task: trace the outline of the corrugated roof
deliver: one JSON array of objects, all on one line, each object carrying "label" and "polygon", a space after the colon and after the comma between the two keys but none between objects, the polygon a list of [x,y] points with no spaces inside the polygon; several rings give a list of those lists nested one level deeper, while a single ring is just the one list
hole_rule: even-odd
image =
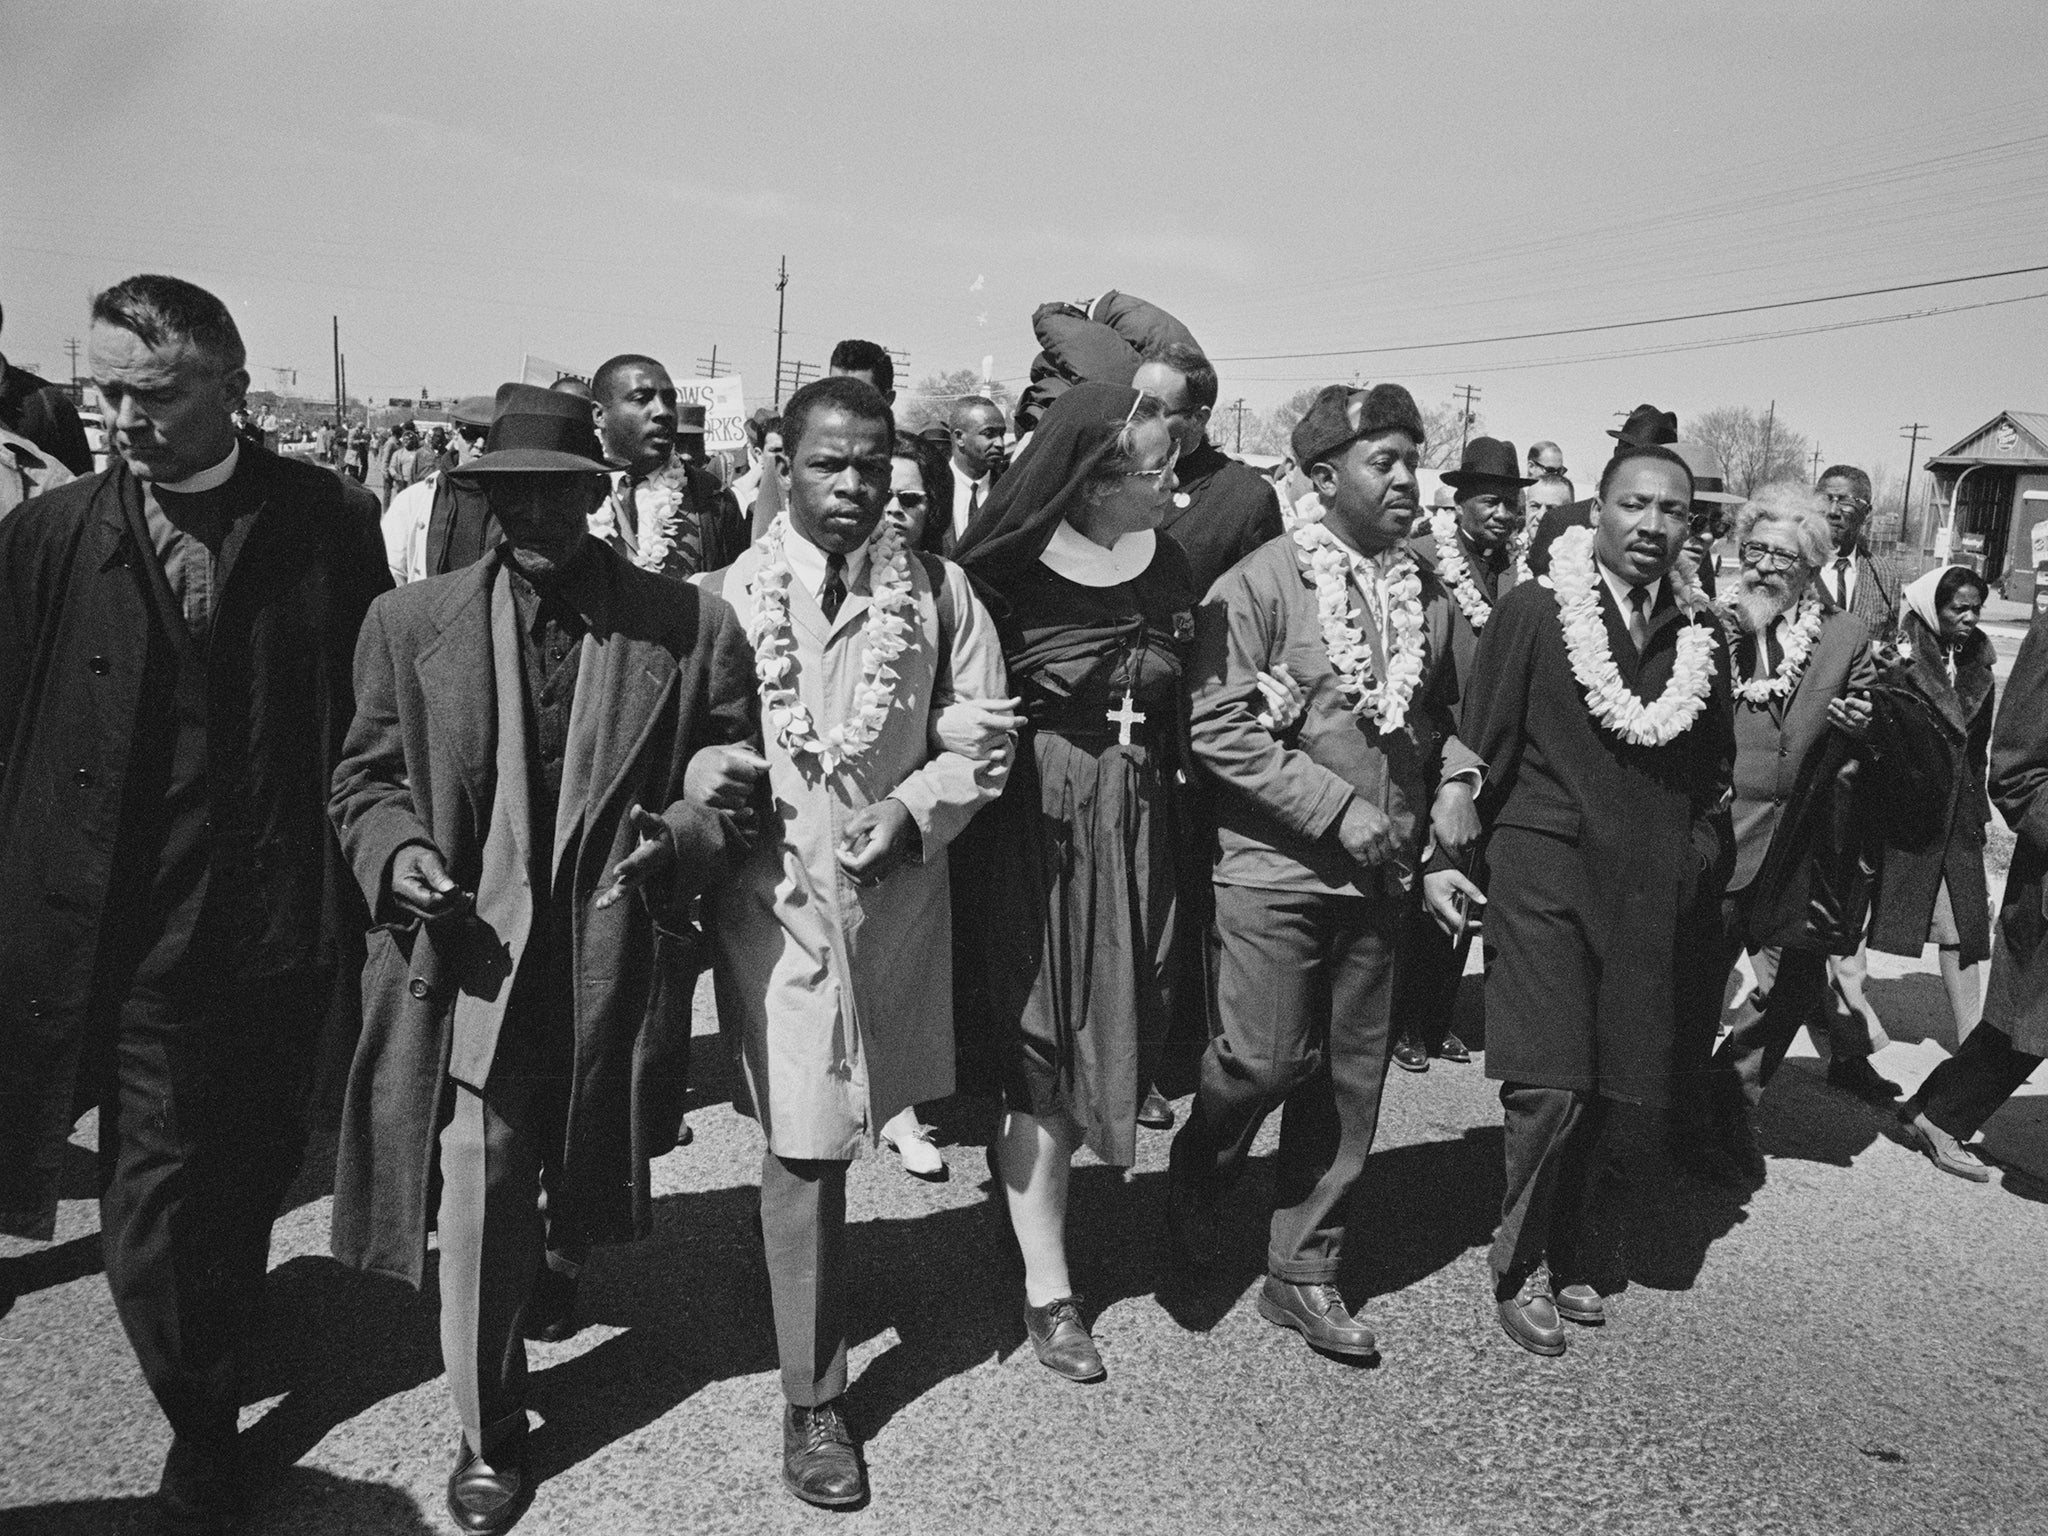
[{"label": "corrugated roof", "polygon": [[[1985,458],[2002,460],[2012,458],[2048,458],[2048,413],[2005,410],[1971,431],[1942,452],[1930,455],[1928,463],[1955,458]],[[1998,454],[1970,453],[1971,448],[1991,435],[2002,421],[2009,421],[2032,441],[2034,453]]]}]

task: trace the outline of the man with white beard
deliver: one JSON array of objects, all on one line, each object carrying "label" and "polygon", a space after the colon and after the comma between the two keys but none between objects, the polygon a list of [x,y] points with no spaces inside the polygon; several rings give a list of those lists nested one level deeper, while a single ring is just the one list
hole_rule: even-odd
[{"label": "man with white beard", "polygon": [[[1678,1110],[1705,1118],[1681,1127],[1705,1136],[1705,1160],[1723,1172],[1722,1153],[1753,1178],[1759,1163],[1746,1117],[1825,988],[1825,956],[1855,949],[1867,910],[1868,888],[1860,870],[1848,796],[1873,713],[1867,690],[1875,678],[1866,623],[1825,603],[1813,577],[1833,552],[1825,504],[1803,485],[1783,481],[1761,488],[1736,514],[1734,529],[1741,567],[1723,605],[1731,630],[1736,751],[1732,816],[1737,858],[1720,911],[1719,932],[1700,936],[1701,976],[1680,989]],[[1709,1062],[1727,973],[1742,949],[1780,951],[1768,997],[1745,1008],[1723,1048]],[[1867,1059],[1872,1044],[1858,1022],[1845,1016],[1830,1032],[1830,1079],[1875,1075]]]}]

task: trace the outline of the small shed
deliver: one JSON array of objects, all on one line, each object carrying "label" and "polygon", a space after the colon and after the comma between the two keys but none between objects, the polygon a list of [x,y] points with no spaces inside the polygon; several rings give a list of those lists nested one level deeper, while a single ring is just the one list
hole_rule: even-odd
[{"label": "small shed", "polygon": [[1943,452],[1929,457],[1925,467],[1933,477],[1936,497],[1953,531],[1951,559],[1974,566],[2013,600],[2027,601],[2033,596],[2035,567],[2048,565],[2048,526],[2041,529],[2041,558],[2036,555],[2035,527],[2048,523],[2048,413],[2005,410]]}]

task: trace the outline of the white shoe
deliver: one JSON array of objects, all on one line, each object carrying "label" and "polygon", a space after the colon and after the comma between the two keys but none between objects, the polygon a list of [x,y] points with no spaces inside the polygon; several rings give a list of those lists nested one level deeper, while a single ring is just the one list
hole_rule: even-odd
[{"label": "white shoe", "polygon": [[893,1118],[883,1129],[880,1139],[897,1152],[905,1171],[915,1177],[932,1182],[945,1182],[949,1175],[948,1167],[939,1151],[930,1138],[930,1129],[919,1122],[913,1112]]}]

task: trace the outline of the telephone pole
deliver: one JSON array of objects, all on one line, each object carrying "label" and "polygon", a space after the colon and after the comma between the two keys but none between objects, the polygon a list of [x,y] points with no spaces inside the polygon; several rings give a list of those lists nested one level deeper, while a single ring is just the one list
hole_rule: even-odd
[{"label": "telephone pole", "polygon": [[788,280],[785,255],[780,260],[776,290],[778,294],[778,310],[776,356],[776,386],[774,405],[779,408],[781,395],[782,360],[784,337],[784,318],[785,292]]},{"label": "telephone pole", "polygon": [[1901,536],[1909,522],[1914,464],[1919,439],[1928,429],[1927,425],[1916,422],[1901,427],[1900,435],[1909,437],[1909,456],[1901,503]]},{"label": "telephone pole", "polygon": [[1463,397],[1463,407],[1461,418],[1460,451],[1461,457],[1474,419],[1473,406],[1480,394],[1480,390],[1469,385],[1459,387],[1453,391],[1453,395]]},{"label": "telephone pole", "polygon": [[1235,415],[1235,453],[1242,454],[1242,433],[1245,405],[1244,398],[1240,397],[1232,403],[1231,408]]},{"label": "telephone pole", "polygon": [[344,353],[339,360],[339,371],[338,375],[340,383],[339,403],[338,414],[341,421],[345,424],[347,408],[346,359]]},{"label": "telephone pole", "polygon": [[709,359],[698,359],[699,377],[716,380],[720,373],[720,366],[717,347],[714,343]]},{"label": "telephone pole", "polygon": [[77,359],[82,346],[77,338],[73,337],[67,339],[64,345],[70,360],[70,381],[74,388],[75,394],[78,381]]},{"label": "telephone pole", "polygon": [[1821,447],[1816,443],[1812,456],[1811,475],[1817,479],[1819,466],[1822,456]]},{"label": "telephone pole", "polygon": [[338,314],[332,317],[335,401],[335,419],[337,432],[344,427],[343,411],[343,394],[341,354],[338,337]]},{"label": "telephone pole", "polygon": [[1752,479],[1752,485],[1768,481],[1770,477],[1771,451],[1774,427],[1775,401],[1773,398],[1768,408],[1763,440],[1763,448],[1761,460],[1757,473]]}]

